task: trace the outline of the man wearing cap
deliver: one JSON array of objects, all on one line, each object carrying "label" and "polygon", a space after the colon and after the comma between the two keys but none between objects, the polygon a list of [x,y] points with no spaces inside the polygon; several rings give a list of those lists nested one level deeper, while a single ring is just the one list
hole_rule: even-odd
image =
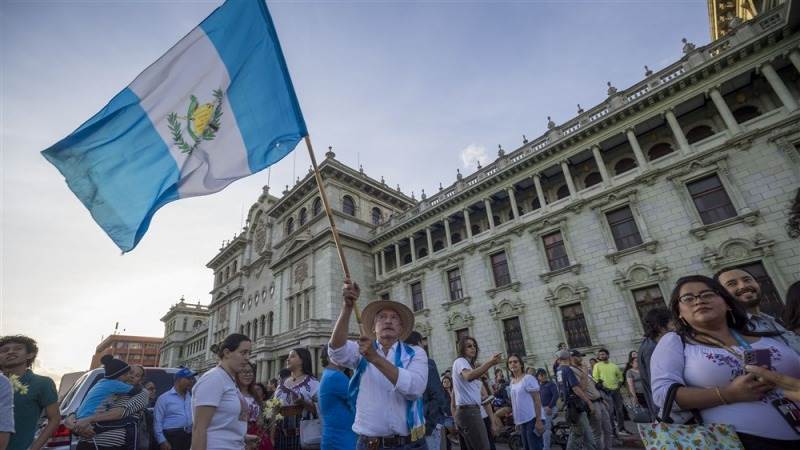
[{"label": "man wearing cap", "polygon": [[191,402],[191,388],[196,373],[187,368],[181,368],[174,376],[174,383],[173,388],[158,397],[154,409],[154,433],[161,450],[189,450],[191,446],[191,433],[193,424]]},{"label": "man wearing cap", "polygon": [[384,449],[407,450],[424,447],[424,412],[421,399],[427,386],[428,370],[427,355],[421,347],[409,345],[401,342],[410,335],[414,325],[414,317],[409,308],[398,302],[387,300],[375,301],[367,305],[362,312],[362,334],[358,341],[348,341],[350,315],[360,294],[358,285],[346,279],[343,290],[343,305],[329,343],[329,358],[335,364],[356,370],[349,385],[350,404],[355,406],[355,419],[352,429],[358,435],[357,450],[375,450]]},{"label": "man wearing cap", "polygon": [[589,421],[592,428],[596,445],[599,450],[610,450],[613,444],[613,434],[611,422],[610,410],[603,395],[596,386],[595,381],[587,371],[583,363],[584,354],[578,350],[574,349],[570,351],[571,359],[571,368],[575,375],[578,379],[581,387],[586,395],[591,400],[593,412],[589,418]]},{"label": "man wearing cap", "polygon": [[580,448],[582,443],[585,450],[596,450],[596,446],[593,433],[590,425],[588,415],[594,413],[593,403],[584,390],[571,367],[571,352],[567,350],[560,350],[555,353],[559,367],[556,375],[560,391],[564,399],[567,420],[570,426],[570,431],[566,449],[571,450]]}]

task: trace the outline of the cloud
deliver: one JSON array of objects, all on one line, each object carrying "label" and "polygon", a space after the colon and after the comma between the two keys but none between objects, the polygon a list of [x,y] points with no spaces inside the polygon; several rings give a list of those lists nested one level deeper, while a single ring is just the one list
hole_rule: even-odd
[{"label": "cloud", "polygon": [[475,169],[479,163],[483,166],[489,162],[489,158],[485,147],[477,144],[471,144],[461,151],[460,156],[464,168],[471,169]]}]

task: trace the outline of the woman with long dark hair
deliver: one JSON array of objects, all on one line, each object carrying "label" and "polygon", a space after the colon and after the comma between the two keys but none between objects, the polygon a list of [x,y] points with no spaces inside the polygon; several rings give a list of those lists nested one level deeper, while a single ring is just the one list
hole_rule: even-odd
[{"label": "woman with long dark hair", "polygon": [[785,328],[797,334],[800,334],[800,280],[791,285],[786,294],[786,303],[783,315],[783,324]]},{"label": "woman with long dark hair", "polygon": [[276,391],[275,397],[281,400],[285,406],[281,409],[284,417],[279,425],[276,438],[276,448],[280,450],[292,450],[300,448],[299,439],[300,421],[315,416],[317,412],[314,402],[317,398],[319,383],[313,375],[312,360],[310,352],[304,348],[295,348],[288,354],[286,368],[290,370],[290,375],[282,380]]},{"label": "woman with long dark hair", "polygon": [[456,410],[454,415],[456,424],[465,444],[464,450],[488,450],[490,446],[489,437],[481,415],[482,404],[481,391],[481,377],[493,366],[500,362],[501,354],[496,352],[491,359],[476,367],[479,350],[477,342],[474,338],[467,336],[461,338],[458,343],[458,351],[459,357],[454,361],[452,370],[455,402]]},{"label": "woman with long dark hair", "polygon": [[212,350],[220,360],[218,365],[201,376],[193,388],[192,395],[193,424],[191,449],[196,450],[214,450],[218,449],[239,450],[244,449],[248,414],[247,403],[236,382],[237,374],[246,369],[252,369],[249,360],[252,345],[250,339],[245,335],[239,333],[228,335],[221,344],[212,346]]},{"label": "woman with long dark hair", "polygon": [[543,409],[539,391],[540,387],[537,379],[530,375],[525,374],[524,362],[518,354],[511,353],[506,360],[507,367],[511,373],[511,378],[510,382],[512,411],[514,422],[517,430],[521,432],[523,443],[525,450],[541,450],[543,446],[543,436],[545,429]]},{"label": "woman with long dark hair", "polygon": [[676,331],[665,334],[659,341],[652,358],[652,381],[653,399],[658,406],[663,408],[666,396],[672,386],[676,385],[675,403],[682,410],[697,410],[705,423],[727,424],[734,427],[746,449],[773,450],[800,448],[800,436],[778,408],[786,408],[788,401],[781,390],[745,370],[746,361],[755,357],[758,365],[769,365],[775,372],[800,378],[800,356],[780,340],[771,338],[772,333],[750,332],[747,326],[747,316],[733,296],[715,280],[704,276],[694,275],[679,279],[670,298],[670,306]]}]

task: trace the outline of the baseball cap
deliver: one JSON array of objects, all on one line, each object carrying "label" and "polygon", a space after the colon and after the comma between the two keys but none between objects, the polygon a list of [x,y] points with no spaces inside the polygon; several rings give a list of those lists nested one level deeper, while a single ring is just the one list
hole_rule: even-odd
[{"label": "baseball cap", "polygon": [[573,357],[584,357],[585,355],[585,354],[576,349],[574,349],[570,351],[570,355]]},{"label": "baseball cap", "polygon": [[193,378],[196,374],[196,372],[194,372],[187,368],[181,368],[173,375],[176,380],[180,378]]}]

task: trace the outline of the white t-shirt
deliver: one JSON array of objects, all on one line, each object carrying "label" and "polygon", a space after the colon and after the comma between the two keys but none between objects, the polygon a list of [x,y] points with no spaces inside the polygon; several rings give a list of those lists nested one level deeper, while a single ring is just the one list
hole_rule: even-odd
[{"label": "white t-shirt", "polygon": [[[537,417],[534,401],[531,393],[540,391],[540,386],[536,378],[526,374],[520,382],[515,383],[512,378],[510,386],[512,408],[514,423],[518,425],[529,422]],[[540,413],[543,418],[544,414]]]},{"label": "white t-shirt", "polygon": [[214,406],[216,409],[207,430],[207,450],[239,450],[244,448],[244,437],[246,433],[249,409],[245,400],[230,375],[218,365],[201,376],[192,390],[192,407],[195,418],[197,406]]},{"label": "white t-shirt", "polygon": [[457,406],[474,405],[481,405],[481,382],[479,378],[469,382],[464,379],[461,371],[473,369],[470,363],[462,357],[455,360],[452,368],[453,378],[453,384],[455,396],[455,402]]}]

